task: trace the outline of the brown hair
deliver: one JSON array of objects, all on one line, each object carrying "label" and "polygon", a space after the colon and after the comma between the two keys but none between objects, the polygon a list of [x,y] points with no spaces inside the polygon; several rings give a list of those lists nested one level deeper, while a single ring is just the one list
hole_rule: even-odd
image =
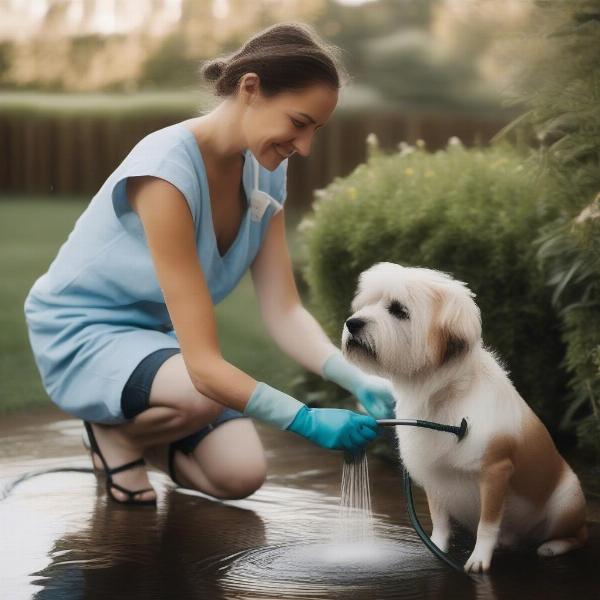
[{"label": "brown hair", "polygon": [[259,75],[262,94],[270,98],[283,91],[297,90],[319,83],[327,84],[338,90],[348,79],[339,59],[340,49],[335,46],[324,43],[315,31],[308,24],[291,22],[276,24],[254,35],[240,49],[229,55],[205,61],[201,64],[200,73],[203,79],[214,86],[216,96],[231,96],[237,92],[240,78],[249,71]]}]

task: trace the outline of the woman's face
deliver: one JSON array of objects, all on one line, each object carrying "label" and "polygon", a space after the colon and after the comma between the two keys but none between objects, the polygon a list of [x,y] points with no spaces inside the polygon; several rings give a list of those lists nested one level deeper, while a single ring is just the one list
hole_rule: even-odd
[{"label": "woman's face", "polygon": [[[286,158],[295,153],[305,157],[309,155],[314,135],[329,119],[338,102],[338,91],[325,84],[316,84],[302,90],[281,93],[271,98],[267,98],[260,94],[259,86],[248,86],[249,81],[242,81],[242,97],[246,99],[247,104],[242,121],[242,128],[248,147],[262,166],[272,171]],[[245,74],[244,79],[250,76],[255,74]]]}]

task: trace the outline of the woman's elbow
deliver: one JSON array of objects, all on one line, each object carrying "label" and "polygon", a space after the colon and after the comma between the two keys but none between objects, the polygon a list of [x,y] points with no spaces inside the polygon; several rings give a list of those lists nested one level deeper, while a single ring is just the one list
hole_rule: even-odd
[{"label": "woman's elbow", "polygon": [[209,397],[214,397],[215,393],[219,386],[218,382],[223,377],[222,373],[225,360],[221,357],[215,356],[206,357],[204,356],[193,361],[188,369],[193,386],[200,393]]}]

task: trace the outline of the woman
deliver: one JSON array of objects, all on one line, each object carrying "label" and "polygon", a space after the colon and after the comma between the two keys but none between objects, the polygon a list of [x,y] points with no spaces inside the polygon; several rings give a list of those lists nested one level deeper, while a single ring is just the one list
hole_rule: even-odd
[{"label": "woman", "polygon": [[[149,485],[143,453],[168,448],[168,471],[175,482],[222,499],[249,496],[264,482],[266,468],[263,448],[249,416],[296,433],[325,448],[356,452],[377,435],[376,417],[389,416],[394,401],[384,380],[366,376],[348,363],[301,304],[293,278],[285,236],[283,203],[285,199],[287,158],[296,152],[308,157],[315,132],[327,122],[337,103],[340,82],[333,50],[323,44],[307,25],[277,24],[256,35],[230,57],[205,63],[201,72],[223,99],[211,112],[151,133],[140,141],[101,188],[81,216],[47,272],[36,281],[24,304],[33,352],[47,393],[61,409],[84,420],[95,466],[107,475],[107,493],[112,500],[126,504],[156,505],[156,494]],[[223,359],[219,347],[213,309],[234,287],[250,267],[265,326],[281,348],[304,367],[354,392],[372,416],[339,409],[311,409],[288,395],[254,379]]]}]

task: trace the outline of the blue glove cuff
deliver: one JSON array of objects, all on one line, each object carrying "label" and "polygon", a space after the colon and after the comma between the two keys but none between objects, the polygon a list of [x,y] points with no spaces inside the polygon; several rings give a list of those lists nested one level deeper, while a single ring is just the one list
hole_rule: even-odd
[{"label": "blue glove cuff", "polygon": [[324,379],[332,381],[352,393],[358,388],[364,376],[362,372],[356,367],[351,364],[345,359],[340,351],[337,351],[327,358],[322,367],[322,375]]},{"label": "blue glove cuff", "polygon": [[303,403],[288,395],[262,382],[259,381],[244,410],[244,415],[266,422],[279,428],[285,431],[295,418],[299,410],[305,406]]},{"label": "blue glove cuff", "polygon": [[297,434],[307,436],[309,431],[309,421],[310,409],[307,405],[303,405],[289,425],[287,429]]}]

